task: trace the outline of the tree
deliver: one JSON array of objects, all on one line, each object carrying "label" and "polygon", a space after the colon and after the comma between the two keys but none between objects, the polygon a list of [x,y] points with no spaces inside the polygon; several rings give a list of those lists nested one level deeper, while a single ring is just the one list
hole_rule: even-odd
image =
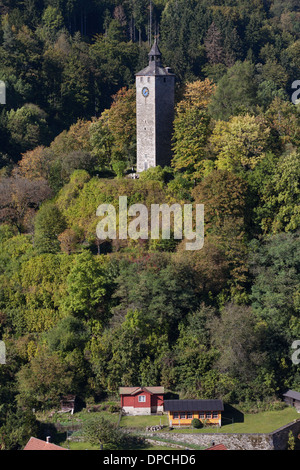
[{"label": "tree", "polygon": [[58,238],[61,233],[66,229],[66,223],[63,217],[58,208],[55,204],[51,202],[47,202],[41,207],[36,216],[35,221],[35,246],[38,253],[54,253],[58,252],[60,247]]},{"label": "tree", "polygon": [[273,235],[264,238],[261,243],[254,240],[251,243],[250,267],[254,280],[252,287],[251,296],[252,305],[255,313],[260,321],[265,322],[271,329],[287,339],[287,341],[292,341],[293,333],[291,329],[292,317],[295,317],[295,321],[296,333],[299,320],[299,307],[297,290],[299,285],[299,267],[297,262],[299,255],[299,230],[294,233],[290,232]]},{"label": "tree", "polygon": [[79,315],[83,315],[87,318],[97,318],[101,321],[105,322],[107,313],[106,311],[105,298],[106,291],[105,260],[100,256],[95,256],[88,252],[84,252],[75,256],[69,275],[67,278],[67,294],[64,300],[64,308],[68,313],[72,313],[74,316]]},{"label": "tree", "polygon": [[65,155],[61,158],[56,160],[56,163],[60,162],[61,172],[61,178],[64,183],[69,181],[72,174],[75,170],[86,170],[89,174],[93,174],[98,168],[98,162],[97,158],[90,153],[77,150],[79,151],[74,151],[69,153]]},{"label": "tree", "polygon": [[[299,181],[300,175],[299,154],[295,151],[290,153],[286,153],[270,162],[269,158],[264,165],[262,164],[262,169],[265,169],[264,178],[264,184],[257,188],[259,199],[257,207],[255,210],[259,222],[264,233],[279,233],[283,231],[290,232],[297,231],[300,225],[299,202]],[[268,168],[265,168],[268,162]]]},{"label": "tree", "polygon": [[[69,256],[61,254],[56,255],[52,254],[46,254],[31,256],[32,254],[27,246],[26,259],[24,255],[21,258],[22,262],[17,271],[20,280],[20,284],[13,287],[11,294],[12,301],[19,313],[11,313],[10,318],[18,330],[37,333],[45,332],[54,327],[57,322],[62,318],[63,314],[61,305],[66,294],[66,278],[70,269],[71,260]],[[21,245],[17,249],[22,252],[26,247]]]},{"label": "tree", "polygon": [[113,140],[112,153],[111,157],[112,161],[124,160],[128,165],[132,165],[136,154],[136,105],[135,90],[133,89],[121,88],[113,98],[113,102],[110,108],[102,114],[101,118],[111,133]]},{"label": "tree", "polygon": [[[224,274],[231,289],[231,296],[245,300],[245,290],[248,279],[246,234],[249,221],[246,215],[248,210],[247,203],[247,184],[243,178],[225,170],[214,170],[195,187],[192,193],[195,203],[204,203],[205,211],[205,232],[206,236],[203,253],[198,254],[195,259],[205,274],[204,280],[207,278],[207,274],[212,272],[207,281],[210,286],[224,285]],[[207,258],[205,268],[201,259],[207,252]],[[213,264],[213,268],[209,265],[209,261]]]},{"label": "tree", "polygon": [[49,136],[49,132],[46,117],[46,113],[39,107],[33,104],[28,104],[16,110],[12,110],[8,112],[7,127],[10,132],[11,138],[16,151],[19,153],[26,152],[27,150],[31,150],[40,145],[47,143]]},{"label": "tree", "polygon": [[[21,233],[24,229],[28,221],[30,215],[31,219],[34,212],[38,210],[41,204],[52,195],[52,192],[45,180],[29,180],[25,178],[18,177],[12,178],[2,178],[0,181],[0,221],[10,223],[16,227]],[[29,226],[31,231],[33,229]]]},{"label": "tree", "polygon": [[68,228],[58,236],[58,240],[60,244],[62,252],[69,254],[76,252],[78,245],[83,238],[83,235],[82,230],[78,229],[74,228],[75,229],[68,229]]},{"label": "tree", "polygon": [[185,89],[183,98],[177,106],[174,123],[173,148],[174,156],[172,161],[172,165],[176,171],[185,170],[184,177],[191,179],[201,178],[205,170],[207,164],[207,156],[206,147],[210,133],[210,117],[207,111],[207,107],[214,92],[214,86],[210,80],[207,79],[203,81],[199,81],[188,84]]},{"label": "tree", "polygon": [[34,149],[22,154],[22,157],[17,166],[13,171],[13,175],[19,176],[25,178],[29,180],[39,179],[43,180],[48,180],[50,176],[51,167],[51,163],[53,159],[53,153],[48,149],[43,146],[39,146]]},{"label": "tree", "polygon": [[236,173],[240,173],[246,170],[252,170],[262,158],[263,159],[269,143],[270,130],[265,121],[257,117],[247,114],[244,116],[233,116],[227,121],[218,121],[215,126],[210,141],[210,146],[212,151],[216,157],[216,166],[218,169],[232,171]]},{"label": "tree", "polygon": [[[253,386],[258,373],[258,368],[263,364],[264,356],[261,351],[260,338],[255,329],[256,321],[251,307],[228,304],[222,309],[220,319],[210,324],[211,327],[212,343],[218,351],[219,355],[217,362],[217,368],[222,373],[226,373],[237,380],[235,393],[240,395],[240,399],[245,399],[245,392],[247,397],[247,395]],[[252,390],[253,395],[250,399],[257,398],[257,389]],[[261,390],[262,396],[265,391]]]},{"label": "tree", "polygon": [[140,438],[132,436],[128,433],[125,432],[110,421],[101,416],[88,421],[84,426],[83,432],[85,437],[92,445],[98,446],[102,451],[104,447],[110,450],[121,448],[136,448],[143,444],[144,440]]},{"label": "tree", "polygon": [[121,437],[121,431],[114,425],[108,420],[102,417],[99,417],[89,421],[84,427],[84,433],[85,437],[91,444],[99,446],[102,451],[104,445],[109,446],[109,449],[116,448],[120,445]]},{"label": "tree", "polygon": [[111,166],[112,152],[114,139],[112,134],[109,129],[107,123],[104,119],[100,118],[92,123],[89,130],[90,132],[90,141],[92,149],[91,152],[97,159],[100,169]]},{"label": "tree", "polygon": [[89,70],[75,53],[71,53],[66,60],[62,76],[61,90],[62,104],[62,111],[64,118],[64,122],[72,125],[77,118],[85,118],[89,113],[89,107],[91,104],[90,95],[91,91],[90,86],[90,77]]},{"label": "tree", "polygon": [[208,108],[211,116],[215,119],[227,120],[232,116],[234,116],[248,112],[254,111],[257,105],[257,101],[256,97],[257,93],[257,84],[255,78],[255,65],[250,61],[237,61],[233,66],[229,68],[224,76],[218,81],[216,91],[213,96]]},{"label": "tree", "polygon": [[214,22],[212,22],[205,37],[204,41],[206,53],[210,64],[216,64],[223,63],[224,61],[223,39],[221,33]]},{"label": "tree", "polygon": [[72,316],[68,316],[61,319],[54,328],[49,331],[45,336],[45,338],[51,352],[61,352],[63,355],[76,349],[82,350],[84,347],[88,339],[88,332],[82,320]]},{"label": "tree", "polygon": [[37,434],[38,430],[38,424],[36,419],[32,411],[17,408],[17,410],[9,410],[6,417],[5,424],[0,427],[0,450],[22,450],[28,441],[32,436]]},{"label": "tree", "polygon": [[71,153],[72,152],[90,152],[91,148],[89,138],[89,129],[92,121],[81,119],[79,119],[67,129],[62,132],[51,142],[50,149],[56,157],[62,157]]},{"label": "tree", "polygon": [[61,396],[69,393],[72,388],[72,373],[68,370],[66,365],[62,360],[58,353],[49,353],[46,348],[42,348],[32,359],[29,363],[22,367],[17,374],[19,397],[19,402],[23,405],[40,409],[50,409],[54,406],[57,407]]},{"label": "tree", "polygon": [[284,101],[277,96],[268,107],[264,113],[264,117],[267,121],[268,127],[270,127],[272,133],[279,141],[280,146],[281,144],[280,150],[287,148],[290,144],[297,147],[300,143],[300,139],[298,130],[300,125],[300,116],[296,106],[290,102]]},{"label": "tree", "polygon": [[[159,255],[153,253],[152,258],[153,260],[149,266],[144,268],[139,266],[139,263],[126,263],[117,280],[117,287],[115,295],[119,300],[118,305],[114,310],[116,316],[124,316],[129,308],[143,312],[145,322],[155,331],[159,333],[168,335],[170,341],[174,340],[174,334],[176,337],[176,331],[179,321],[197,304],[197,300],[194,289],[194,281],[189,266],[170,262],[166,262],[167,258],[162,256],[162,261],[159,261]],[[154,264],[151,269],[152,262]]]},{"label": "tree", "polygon": [[45,40],[50,39],[48,40],[53,41],[56,39],[57,35],[64,25],[64,20],[61,11],[57,8],[53,6],[49,5],[44,11],[42,18],[42,29],[43,29],[42,33],[44,33],[46,37]]}]

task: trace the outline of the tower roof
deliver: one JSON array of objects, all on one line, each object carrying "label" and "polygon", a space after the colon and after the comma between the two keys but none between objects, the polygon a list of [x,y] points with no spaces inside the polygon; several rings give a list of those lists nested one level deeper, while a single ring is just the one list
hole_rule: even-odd
[{"label": "tower roof", "polygon": [[169,68],[164,68],[162,65],[161,59],[162,55],[160,51],[159,47],[157,43],[157,39],[155,39],[155,41],[148,55],[149,57],[149,65],[144,69],[137,73],[136,76],[149,76],[170,75],[174,75],[170,70]]},{"label": "tower roof", "polygon": [[152,58],[161,58],[162,55],[159,48],[157,43],[157,39],[155,37],[155,41],[148,55],[149,55],[150,62],[155,59]]}]

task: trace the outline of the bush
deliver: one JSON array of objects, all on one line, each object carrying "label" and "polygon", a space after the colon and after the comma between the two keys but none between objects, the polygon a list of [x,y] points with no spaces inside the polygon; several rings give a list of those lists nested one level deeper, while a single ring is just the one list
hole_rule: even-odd
[{"label": "bush", "polygon": [[202,427],[202,424],[200,420],[196,418],[195,417],[192,421],[192,427],[198,429]]},{"label": "bush", "polygon": [[116,413],[120,411],[120,409],[119,405],[115,404],[111,404],[110,406],[109,404],[108,411],[108,412],[112,413]]}]

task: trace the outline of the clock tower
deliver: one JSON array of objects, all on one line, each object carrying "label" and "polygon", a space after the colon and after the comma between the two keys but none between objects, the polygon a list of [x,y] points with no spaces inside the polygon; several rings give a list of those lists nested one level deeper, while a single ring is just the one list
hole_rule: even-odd
[{"label": "clock tower", "polygon": [[174,110],[175,80],[175,75],[171,72],[170,68],[164,68],[161,61],[161,54],[156,40],[149,54],[149,65],[143,70],[136,74],[137,110],[137,174],[151,167],[170,165],[172,155],[171,148],[171,142],[173,130]]}]

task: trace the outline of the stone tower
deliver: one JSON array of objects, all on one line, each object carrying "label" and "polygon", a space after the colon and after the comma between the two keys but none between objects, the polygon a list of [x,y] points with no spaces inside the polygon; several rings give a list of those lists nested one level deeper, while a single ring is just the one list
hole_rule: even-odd
[{"label": "stone tower", "polygon": [[161,60],[161,54],[156,40],[149,54],[149,65],[143,70],[136,74],[137,110],[137,174],[151,167],[170,165],[171,159],[171,142],[173,129],[174,111],[175,79],[175,75],[171,72],[170,68],[163,68]]}]

